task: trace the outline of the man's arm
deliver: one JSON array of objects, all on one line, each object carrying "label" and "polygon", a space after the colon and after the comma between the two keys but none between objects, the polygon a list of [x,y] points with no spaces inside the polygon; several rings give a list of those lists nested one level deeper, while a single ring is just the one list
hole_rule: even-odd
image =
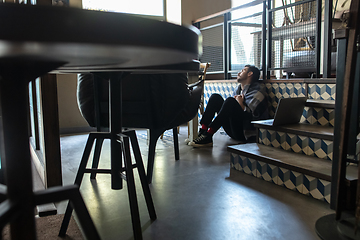
[{"label": "man's arm", "polygon": [[245,100],[245,98],[243,94],[239,95],[235,95],[234,97],[240,105],[241,106],[244,111],[246,107],[244,102]]},{"label": "man's arm", "polygon": [[249,101],[248,106],[248,107],[251,111],[255,119],[261,117],[268,107],[267,101],[266,94],[261,91],[257,91],[254,95],[253,93],[253,98]]}]

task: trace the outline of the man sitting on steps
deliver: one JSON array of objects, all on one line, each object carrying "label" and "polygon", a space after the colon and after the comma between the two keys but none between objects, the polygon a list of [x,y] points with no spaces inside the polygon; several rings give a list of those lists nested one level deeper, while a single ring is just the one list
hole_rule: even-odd
[{"label": "man sitting on steps", "polygon": [[[244,130],[252,130],[254,129],[251,123],[252,120],[260,120],[268,118],[268,104],[266,91],[259,82],[260,70],[254,66],[250,65],[246,65],[237,75],[237,82],[240,83],[234,93],[234,96],[224,100],[220,94],[213,94],[211,95],[202,118],[200,122],[201,126],[198,137],[193,142],[189,142],[188,145],[195,147],[212,146],[213,142],[212,136],[221,126],[230,137],[241,142],[246,142],[247,140],[244,134]],[[217,116],[214,118],[216,112]]]}]

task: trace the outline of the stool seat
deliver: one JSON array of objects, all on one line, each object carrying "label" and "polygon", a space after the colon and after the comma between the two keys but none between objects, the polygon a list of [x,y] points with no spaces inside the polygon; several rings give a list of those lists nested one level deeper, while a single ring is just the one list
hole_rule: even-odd
[{"label": "stool seat", "polygon": [[[173,129],[175,155],[175,159],[179,160],[179,151],[176,127],[189,121],[196,116],[200,103],[203,90],[203,82],[201,81],[196,84],[188,85],[188,81],[186,73],[177,73],[175,74],[129,74],[123,77],[121,81],[122,87],[122,105],[120,110],[122,118],[122,126],[128,128],[142,128],[149,129],[149,149],[147,169],[147,174],[148,182],[151,183],[152,179],[156,145],[158,139],[166,130]],[[77,93],[79,109],[82,115],[91,127],[97,127],[97,131],[108,131],[109,125],[109,82],[108,78],[98,74],[87,74],[79,74]],[[93,167],[97,168],[98,161],[94,155]],[[90,178],[95,178],[95,172]]]}]

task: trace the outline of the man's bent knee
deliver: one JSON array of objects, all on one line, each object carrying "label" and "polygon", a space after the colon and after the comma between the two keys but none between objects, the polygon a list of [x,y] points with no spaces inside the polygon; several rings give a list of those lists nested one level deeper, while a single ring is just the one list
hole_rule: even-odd
[{"label": "man's bent knee", "polygon": [[218,93],[214,93],[210,96],[209,101],[211,100],[218,101],[220,100],[223,101],[223,97],[219,94]]},{"label": "man's bent knee", "polygon": [[226,105],[231,104],[231,105],[235,104],[239,104],[235,98],[231,97],[227,98],[224,102],[224,106],[226,103]]}]

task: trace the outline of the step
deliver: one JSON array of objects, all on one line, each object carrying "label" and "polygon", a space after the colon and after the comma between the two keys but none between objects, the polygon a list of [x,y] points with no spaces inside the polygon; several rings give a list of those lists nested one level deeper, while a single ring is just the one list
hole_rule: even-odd
[{"label": "step", "polygon": [[262,121],[261,120],[259,121],[252,121],[252,122],[256,128],[268,129],[270,130],[288,133],[309,137],[317,138],[326,140],[333,141],[334,137],[333,138],[334,132],[334,128],[330,126],[325,126],[309,124],[302,123],[285,125],[279,126],[272,126],[272,122],[266,120]]},{"label": "step", "polygon": [[[273,126],[267,121],[253,121],[254,125],[257,129],[258,133],[258,137],[257,142],[267,146],[273,147],[310,156],[315,156],[322,159],[333,160],[333,151],[334,147],[333,142],[334,138],[333,127],[299,123],[295,124],[279,126]],[[360,133],[357,137],[357,154],[360,150]]]},{"label": "step", "polygon": [[[255,143],[249,143],[240,145],[228,146],[228,150],[231,154],[231,167],[237,170],[287,188],[323,201],[330,202],[331,180],[332,162],[328,160],[298,154]],[[347,167],[347,183],[357,180],[357,167],[351,165]]]},{"label": "step", "polygon": [[319,159],[315,157],[307,156],[302,156],[295,153],[290,152],[256,143],[245,144],[232,146],[228,146],[228,151],[258,161],[260,161],[284,168],[301,173],[314,177],[328,181],[331,181],[331,171],[332,165],[331,161],[323,159]]},{"label": "step", "polygon": [[[309,124],[325,126],[334,126],[335,108],[335,100],[323,100],[307,99],[300,121],[300,123],[304,123]],[[273,117],[276,110],[277,104],[277,102],[271,102],[271,106],[269,110],[269,114],[272,118]]]},{"label": "step", "polygon": [[334,126],[335,110],[335,100],[322,100],[308,99],[306,103],[304,108],[303,115],[301,118],[300,122],[303,123],[316,125],[327,126]]},{"label": "step", "polygon": [[333,127],[308,124],[300,124],[302,123],[287,125],[273,127],[269,122],[256,121],[255,126],[258,132],[258,137],[257,142],[267,146],[281,149],[292,152],[309,156],[313,156],[328,160],[332,160],[333,150]]},{"label": "step", "polygon": [[335,109],[335,100],[327,100],[311,99],[307,99],[305,106],[308,107],[316,108],[320,108]]}]

